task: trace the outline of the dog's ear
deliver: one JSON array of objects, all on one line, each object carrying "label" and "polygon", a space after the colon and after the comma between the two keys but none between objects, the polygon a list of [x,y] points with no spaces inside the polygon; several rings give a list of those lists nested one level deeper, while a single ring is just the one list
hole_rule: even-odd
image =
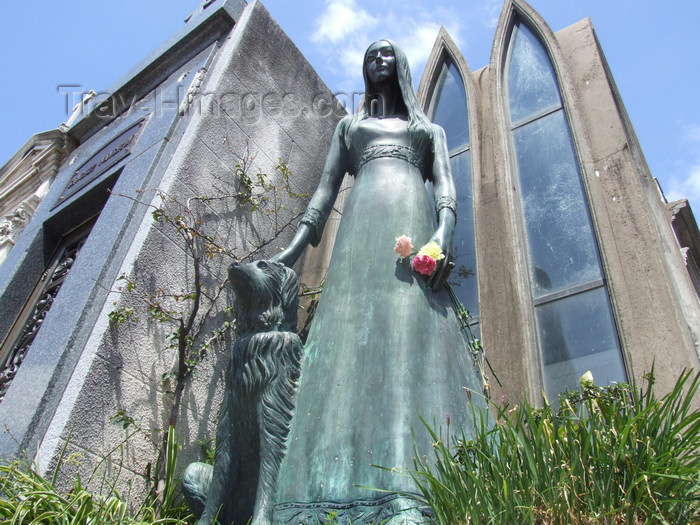
[{"label": "dog's ear", "polygon": [[282,275],[280,293],[281,305],[284,317],[284,323],[287,330],[292,331],[296,330],[297,318],[297,312],[299,301],[299,287],[297,275],[293,270],[280,263],[275,263],[280,266],[280,270]]}]

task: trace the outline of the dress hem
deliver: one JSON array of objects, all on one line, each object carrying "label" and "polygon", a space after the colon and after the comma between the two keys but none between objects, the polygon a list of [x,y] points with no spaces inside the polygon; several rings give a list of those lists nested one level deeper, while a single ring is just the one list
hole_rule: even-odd
[{"label": "dress hem", "polygon": [[396,494],[391,494],[375,499],[360,499],[349,502],[288,502],[275,505],[274,524],[292,524],[361,523],[366,524],[377,523],[424,523],[434,515],[430,508],[406,495]]}]

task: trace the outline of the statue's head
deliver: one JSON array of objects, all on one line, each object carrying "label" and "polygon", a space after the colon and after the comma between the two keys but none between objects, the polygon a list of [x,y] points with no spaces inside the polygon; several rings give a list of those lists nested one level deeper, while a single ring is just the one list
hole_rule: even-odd
[{"label": "statue's head", "polygon": [[375,88],[390,83],[397,84],[405,102],[408,92],[414,96],[412,81],[408,60],[404,52],[397,44],[390,40],[384,39],[375,42],[369,46],[364,55],[363,72],[365,83],[365,89],[367,93],[373,93]]},{"label": "statue's head", "polygon": [[392,83],[396,83],[397,79],[396,74],[396,60],[394,48],[390,42],[386,40],[381,40],[371,44],[364,55],[363,70],[363,74],[367,87],[367,91],[372,92],[377,87]]},{"label": "statue's head", "polygon": [[363,69],[366,97],[360,109],[353,117],[352,123],[346,128],[345,139],[346,146],[349,148],[352,142],[352,137],[358,126],[360,121],[370,116],[370,105],[366,100],[377,94],[377,88],[393,83],[398,89],[409,120],[409,131],[414,132],[432,137],[432,130],[430,122],[425,115],[418,101],[413,86],[408,59],[402,49],[391,40],[384,39],[375,42],[369,46],[364,56]]},{"label": "statue's head", "polygon": [[[394,41],[384,39],[375,42],[369,46],[364,56],[363,69],[363,74],[365,82],[365,94],[371,98],[378,93],[379,88],[384,88],[393,85],[399,90],[401,101],[406,109],[412,127],[418,120],[423,127],[428,124],[416,97],[413,87],[408,59],[402,49]],[[365,105],[360,118],[366,118],[370,113],[369,106]]]}]

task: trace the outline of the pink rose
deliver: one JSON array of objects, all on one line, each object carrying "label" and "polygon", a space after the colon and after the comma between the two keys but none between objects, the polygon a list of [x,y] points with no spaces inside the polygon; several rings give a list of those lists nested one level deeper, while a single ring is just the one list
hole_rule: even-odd
[{"label": "pink rose", "polygon": [[417,255],[413,260],[412,264],[415,271],[423,275],[430,276],[434,271],[436,267],[436,260],[431,257],[427,255]]},{"label": "pink rose", "polygon": [[403,235],[396,239],[396,243],[394,251],[402,257],[409,257],[413,249],[412,240],[411,238],[405,235]]}]

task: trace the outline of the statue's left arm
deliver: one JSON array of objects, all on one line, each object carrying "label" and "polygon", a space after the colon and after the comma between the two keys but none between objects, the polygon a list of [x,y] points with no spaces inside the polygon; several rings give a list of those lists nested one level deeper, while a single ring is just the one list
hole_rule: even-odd
[{"label": "statue's left arm", "polygon": [[431,239],[439,244],[446,258],[438,262],[435,272],[429,279],[429,284],[434,291],[439,290],[445,283],[454,265],[453,258],[453,240],[456,221],[456,188],[452,177],[445,133],[440,126],[434,125],[433,130],[433,163],[432,168],[433,188],[438,220],[438,227]]}]

